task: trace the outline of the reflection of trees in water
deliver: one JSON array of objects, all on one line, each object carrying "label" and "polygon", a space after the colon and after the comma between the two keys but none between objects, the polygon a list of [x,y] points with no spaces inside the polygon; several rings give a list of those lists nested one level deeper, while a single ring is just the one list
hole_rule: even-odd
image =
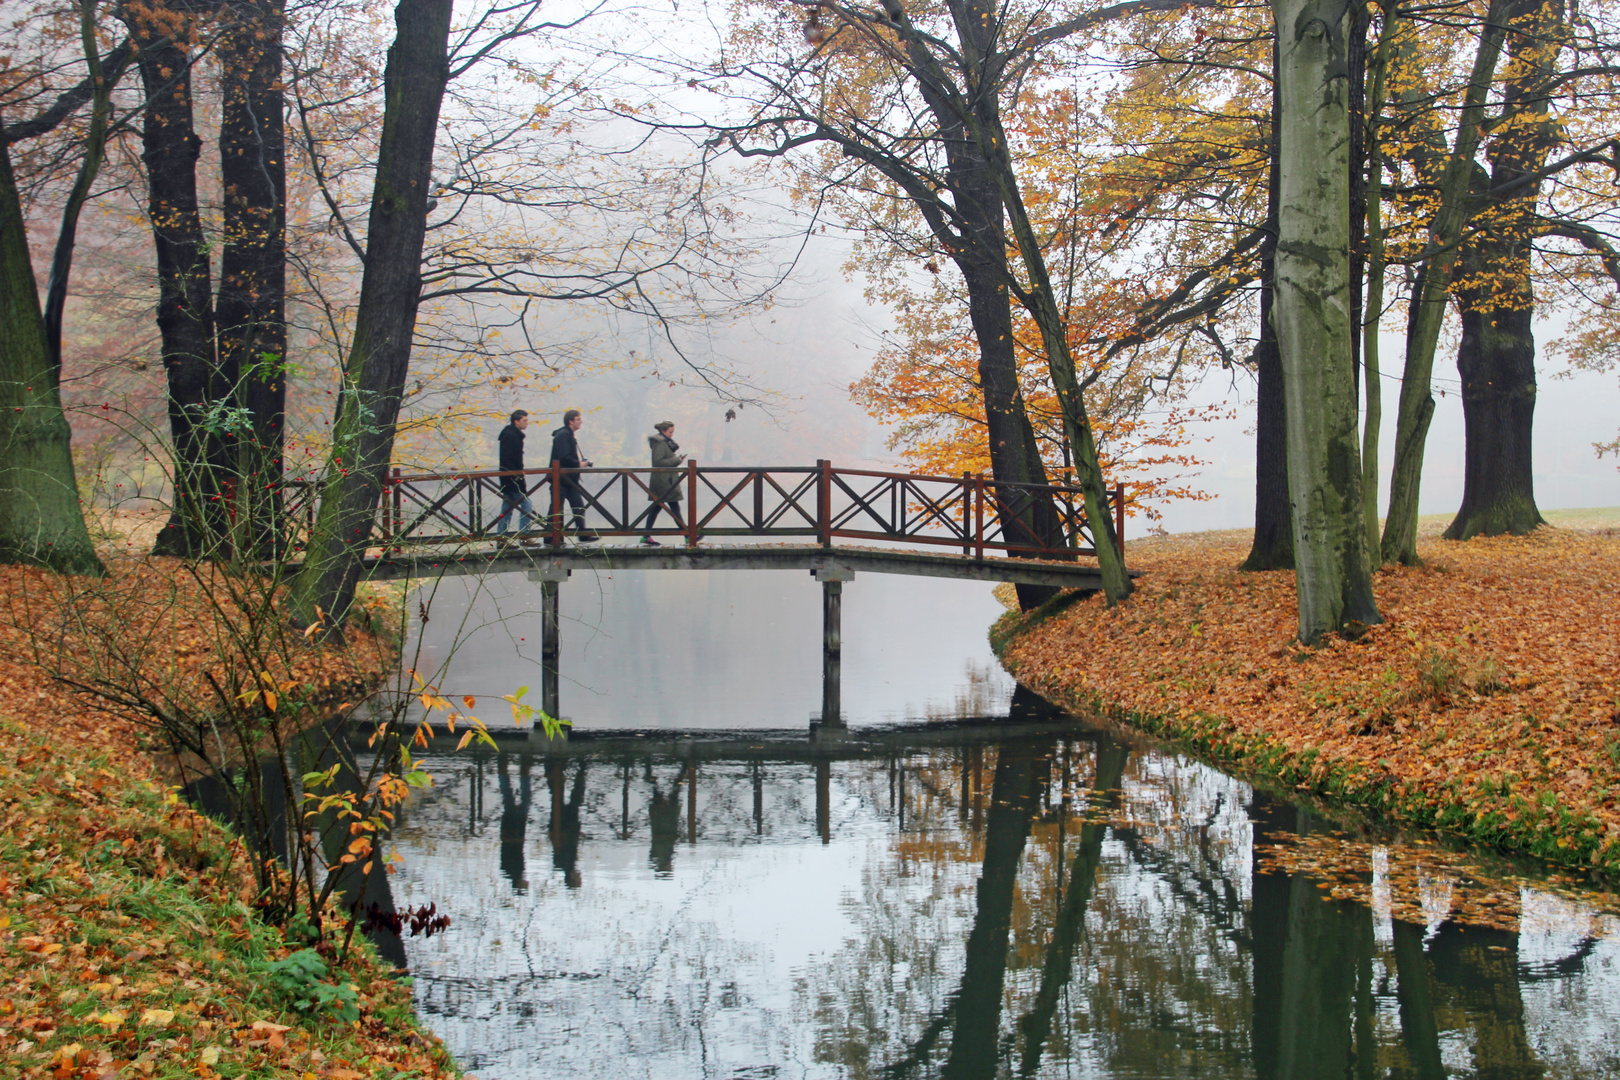
[{"label": "reflection of trees in water", "polygon": [[[1105,737],[1099,743],[1015,744],[995,750],[941,752],[906,763],[915,779],[907,832],[896,839],[890,859],[868,869],[862,902],[851,909],[864,931],[808,985],[822,1029],[821,1060],[841,1062],[853,1075],[972,1077],[1040,1075],[1054,1063],[1089,1056],[1098,1066],[1153,1075],[1246,1073],[1247,980],[1236,932],[1244,913],[1234,884],[1248,851],[1230,833],[1246,831],[1236,784],[1193,766],[1177,771],[1155,757],[1127,772],[1130,751]],[[1212,820],[1147,841],[1099,815],[1125,802],[1165,815],[1199,810]],[[1146,873],[1133,866],[1131,844],[1158,866]],[[1213,893],[1217,917],[1186,900]],[[988,792],[975,776],[985,768],[994,775]],[[1194,774],[1201,772],[1211,790],[1194,791]],[[926,892],[909,884],[919,879],[932,883]]]},{"label": "reflection of trees in water", "polygon": [[[483,775],[492,774],[501,802],[500,874],[517,886],[526,845],[551,845],[554,890],[577,887],[593,845],[634,844],[659,879],[674,876],[688,844],[734,849],[769,842],[858,844],[865,855],[860,888],[843,901],[854,928],[845,943],[798,972],[796,1015],[750,1013],[740,946],[719,923],[663,929],[660,941],[616,931],[630,952],[603,960],[604,982],[563,1008],[557,983],[479,977],[463,991],[441,981],[439,1008],[464,1009],[481,994],[537,996],[576,1016],[606,1009],[635,1034],[627,1041],[657,1054],[749,1015],[753,1044],[790,1044],[796,1020],[814,1029],[814,1062],[853,1078],[1041,1076],[1092,1070],[1102,1075],[1439,1078],[1464,1048],[1474,1076],[1513,1078],[1571,1074],[1541,1065],[1520,988],[1517,935],[1441,925],[1425,943],[1423,928],[1397,922],[1379,938],[1371,908],[1327,901],[1308,875],[1252,874],[1253,850],[1279,831],[1311,828],[1310,817],[1195,763],[1095,736],[1085,739],[1042,738],[835,760],[806,751],[803,760],[713,760],[652,754],[573,754],[543,761],[552,812],[545,836],[513,836],[507,822],[526,826],[530,800],[527,755],[482,773],[482,764],[433,762],[442,787],[413,806],[400,835],[477,836]],[[594,916],[635,929],[634,912],[600,912]],[[1579,961],[1566,973],[1552,966],[1541,978],[1579,978]]]},{"label": "reflection of trees in water", "polygon": [[[1318,882],[1305,875],[1250,875],[1253,849],[1274,829],[1309,829],[1310,816],[1202,767],[1162,755],[1140,755],[1127,770],[1127,751],[1105,737],[1091,747],[1062,745],[1047,763],[1053,775],[1035,779],[1033,802],[1023,797],[1008,762],[1030,763],[1026,746],[987,752],[996,778],[981,828],[978,751],[943,751],[910,760],[909,826],[866,873],[864,893],[850,909],[863,931],[805,984],[820,1031],[818,1057],[856,1077],[1063,1075],[1069,1062],[1083,1062],[1108,1075],[1315,1077],[1442,1077],[1442,1040],[1468,1047],[1474,1076],[1518,1079],[1549,1075],[1527,1036],[1515,934],[1443,923],[1425,946],[1422,928],[1396,923],[1389,943],[1379,946],[1370,907],[1324,899]],[[1089,799],[1070,788],[1081,771],[1090,775]],[[1085,805],[1114,812],[1086,817]]]}]

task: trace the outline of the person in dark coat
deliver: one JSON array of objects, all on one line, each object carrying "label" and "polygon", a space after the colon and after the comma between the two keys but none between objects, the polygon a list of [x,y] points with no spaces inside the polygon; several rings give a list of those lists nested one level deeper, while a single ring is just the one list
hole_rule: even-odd
[{"label": "person in dark coat", "polygon": [[666,420],[655,425],[655,434],[647,436],[653,470],[649,484],[650,497],[654,500],[646,516],[646,527],[650,533],[642,535],[641,544],[648,546],[662,546],[650,535],[661,510],[667,510],[677,528],[685,528],[679,504],[682,497],[680,475],[678,468],[685,456],[678,453],[678,445],[672,437],[675,426],[673,422]]},{"label": "person in dark coat", "polygon": [[[575,436],[583,423],[581,411],[569,408],[563,415],[563,425],[553,432],[551,459],[564,470],[575,470],[590,467],[593,463],[581,456]],[[572,527],[581,542],[591,542],[598,539],[597,535],[586,528],[584,516],[586,502],[583,488],[577,476],[565,471],[561,482],[561,491],[572,510]]]},{"label": "person in dark coat", "polygon": [[[503,509],[494,523],[496,536],[503,536],[506,532],[514,510],[520,511],[517,533],[528,532],[534,516],[533,508],[527,496],[524,478],[519,475],[502,475],[499,481]],[[525,438],[525,430],[530,423],[527,410],[518,409],[511,413],[508,425],[497,435],[499,470],[504,473],[520,473],[524,468],[523,446]]]}]

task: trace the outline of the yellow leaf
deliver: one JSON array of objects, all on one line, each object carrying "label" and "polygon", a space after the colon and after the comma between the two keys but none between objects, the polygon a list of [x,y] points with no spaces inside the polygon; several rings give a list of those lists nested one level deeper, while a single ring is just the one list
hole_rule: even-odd
[{"label": "yellow leaf", "polygon": [[175,1012],[168,1010],[152,1008],[144,1011],[139,1021],[140,1025],[166,1026],[174,1020]]},{"label": "yellow leaf", "polygon": [[128,1013],[115,1011],[109,1011],[104,1013],[92,1015],[92,1019],[97,1023],[110,1029],[115,1028],[122,1024]]},{"label": "yellow leaf", "polygon": [[456,746],[456,750],[459,751],[465,748],[474,735],[474,731],[468,730],[463,735]]},{"label": "yellow leaf", "polygon": [[199,1059],[202,1064],[211,1067],[215,1066],[218,1062],[220,1055],[220,1048],[217,1046],[208,1046],[201,1051]]}]

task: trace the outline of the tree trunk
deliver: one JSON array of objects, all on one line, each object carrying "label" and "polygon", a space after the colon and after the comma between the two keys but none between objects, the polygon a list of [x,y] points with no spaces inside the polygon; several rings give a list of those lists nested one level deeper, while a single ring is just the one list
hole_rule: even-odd
[{"label": "tree trunk", "polygon": [[70,448],[71,431],[58,392],[28,246],[25,223],[6,145],[0,145],[0,562],[43,565],[62,572],[99,574],[102,568],[86,528]]},{"label": "tree trunk", "polygon": [[1287,481],[1286,416],[1281,362],[1274,325],[1275,277],[1278,207],[1281,179],[1281,162],[1276,140],[1280,127],[1280,97],[1277,87],[1277,49],[1274,37],[1271,153],[1268,179],[1267,236],[1260,251],[1260,316],[1258,336],[1252,355],[1257,382],[1255,523],[1251,551],[1240,568],[1246,571],[1291,570],[1295,568],[1292,523]]},{"label": "tree trunk", "polygon": [[234,432],[236,444],[232,509],[238,548],[266,555],[279,533],[286,391],[285,261],[285,159],[281,47],[283,0],[247,0],[232,10],[236,20],[222,39],[221,181],[225,194],[217,320],[219,364],[250,424]]},{"label": "tree trunk", "polygon": [[[980,390],[984,400],[992,475],[1002,483],[1045,484],[1048,480],[1032,424],[1028,416],[1019,384],[1010,301],[1005,207],[988,159],[969,131],[966,119],[956,113],[950,96],[924,84],[924,95],[936,120],[946,157],[946,183],[960,219],[965,246],[953,245],[950,236],[940,236],[962,274],[969,294],[969,315],[979,347]],[[1044,546],[1060,546],[1061,533],[1053,500],[1049,497],[1032,497],[1022,504],[997,490],[998,516],[1018,524],[1007,533],[1010,540],[1022,529]],[[994,31],[988,21],[971,21],[958,29],[975,49],[993,48]],[[1057,588],[1019,584],[1016,588],[1021,609],[1027,611],[1057,594]],[[980,111],[994,115],[999,107],[995,95],[989,93],[976,103]]]},{"label": "tree trunk", "polygon": [[[961,254],[955,259],[968,287],[970,318],[979,347],[978,373],[984,402],[992,475],[1002,482],[1043,484],[1048,481],[1019,386],[1010,306],[1005,283],[1005,264],[999,269],[982,264],[981,251],[991,250],[988,242],[981,249]],[[1004,500],[998,511],[1023,522],[1036,535],[1050,539],[1055,518],[1051,498],[1041,498],[1022,508]],[[1051,598],[1058,591],[1050,586],[1018,585],[1017,592],[1020,607],[1026,611]],[[1001,232],[1001,206],[995,200],[993,222],[986,213],[979,218],[985,231]],[[985,210],[984,203],[972,203],[956,190],[957,206]],[[1004,241],[999,250],[1005,255]]]},{"label": "tree trunk", "polygon": [[[1444,536],[1464,541],[1476,535],[1525,534],[1543,522],[1533,497],[1532,432],[1536,390],[1533,322],[1535,299],[1530,270],[1540,183],[1525,183],[1506,199],[1487,207],[1485,225],[1463,250],[1458,294],[1463,328],[1458,354],[1465,423],[1465,483],[1461,508]],[[1504,92],[1503,108],[1516,122],[1500,126],[1489,150],[1492,189],[1519,182],[1541,170],[1559,134],[1549,119],[1548,81],[1556,75],[1556,61],[1567,36],[1563,3],[1519,0],[1510,16],[1515,31],[1508,47],[1512,78]]]},{"label": "tree trunk", "polygon": [[1366,229],[1367,195],[1365,179],[1366,145],[1366,99],[1367,35],[1371,20],[1369,9],[1361,4],[1351,4],[1349,12],[1348,57],[1349,163],[1348,178],[1349,200],[1351,307],[1350,329],[1351,345],[1352,389],[1358,409],[1363,349],[1362,326],[1364,318],[1367,263],[1367,236]]},{"label": "tree trunk", "polygon": [[1365,227],[1367,246],[1367,303],[1361,326],[1365,379],[1365,416],[1362,441],[1362,495],[1367,557],[1371,570],[1383,565],[1378,506],[1379,479],[1378,464],[1382,417],[1381,351],[1380,332],[1385,293],[1386,275],[1385,235],[1382,216],[1383,138],[1380,122],[1388,81],[1391,51],[1398,29],[1395,0],[1383,0],[1378,50],[1374,68],[1372,99],[1368,107],[1366,150]]},{"label": "tree trunk", "polygon": [[65,203],[48,279],[46,301],[42,312],[47,348],[52,361],[52,382],[59,382],[61,367],[61,337],[78,223],[104,160],[112,89],[128,65],[122,60],[110,70],[103,64],[97,39],[96,0],[78,0],[81,40],[91,86],[91,109],[83,145],[84,157]]},{"label": "tree trunk", "polygon": [[400,0],[395,10],[396,34],[384,71],[385,109],[368,229],[366,259],[354,334],[333,430],[332,456],[322,483],[319,515],[303,566],[293,583],[292,596],[296,618],[311,625],[325,617],[340,624],[353,600],[363,553],[374,527],[375,510],[389,463],[410,355],[421,286],[421,265],[438,116],[449,74],[447,51],[452,0]]},{"label": "tree trunk", "polygon": [[1052,384],[1063,410],[1065,438],[1072,454],[1107,602],[1111,607],[1128,597],[1134,589],[1126,570],[1084,398],[1084,391],[1040,243],[1025,210],[1021,193],[1006,148],[1010,144],[997,116],[979,118],[974,127],[980,149],[992,164],[1028,281],[1019,301],[1039,328]]},{"label": "tree trunk", "polygon": [[139,68],[148,103],[143,125],[143,159],[147,170],[149,206],[159,284],[157,320],[168,393],[168,412],[173,452],[174,501],[169,519],[155,541],[154,554],[197,558],[216,552],[222,516],[216,497],[222,491],[213,466],[223,467],[216,439],[210,437],[206,421],[210,407],[230,392],[218,377],[214,349],[211,266],[199,210],[195,170],[202,143],[194,131],[189,56],[178,46],[157,44],[165,32],[131,19],[131,30],[143,50]]},{"label": "tree trunk", "polygon": [[[1489,250],[1504,247],[1483,236],[1463,257],[1463,274],[1482,271],[1487,284],[1481,289],[1460,289],[1462,332],[1458,353],[1465,425],[1465,474],[1461,508],[1443,536],[1451,540],[1466,540],[1477,535],[1526,534],[1543,522],[1534,498],[1532,462],[1532,425],[1536,398],[1535,347],[1532,326],[1534,307],[1529,274],[1511,276],[1512,295],[1503,296],[1503,282],[1490,268],[1505,269],[1516,262],[1511,256]],[[1527,264],[1529,240],[1523,242]]]},{"label": "tree trunk", "polygon": [[1364,546],[1357,419],[1351,351],[1349,240],[1349,126],[1346,45],[1349,0],[1323,4],[1301,0],[1273,0],[1278,38],[1282,122],[1278,139],[1282,168],[1274,318],[1284,374],[1288,467],[1294,531],[1300,641],[1313,644],[1325,633],[1381,621],[1373,597]]},{"label": "tree trunk", "polygon": [[1482,130],[1486,104],[1502,46],[1509,5],[1517,0],[1492,0],[1481,34],[1455,140],[1440,181],[1439,203],[1428,238],[1434,251],[1422,264],[1409,307],[1405,362],[1399,406],[1389,505],[1382,542],[1383,560],[1408,565],[1417,565],[1416,532],[1423,457],[1434,405],[1430,387],[1435,353],[1449,298],[1458,242],[1467,217],[1470,178]]}]

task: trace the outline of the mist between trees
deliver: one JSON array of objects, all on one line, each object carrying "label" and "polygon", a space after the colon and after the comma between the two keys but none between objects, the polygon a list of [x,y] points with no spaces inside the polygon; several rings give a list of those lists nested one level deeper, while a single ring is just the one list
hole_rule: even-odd
[{"label": "mist between trees", "polygon": [[[99,3],[6,3],[0,185],[0,442],[0,545],[8,558],[84,572],[100,565],[79,502],[168,515],[154,549],[193,557],[283,534],[286,477],[318,485],[318,512],[288,597],[297,626],[336,627],[348,610],[386,468],[481,463],[492,413],[582,385],[614,389],[600,408],[781,421],[817,407],[770,376],[770,363],[717,348],[718,326],[767,323],[784,300],[814,305],[793,274],[812,237],[853,240],[847,271],[893,319],[864,375],[822,356],[818,395],[843,385],[891,433],[889,452],[928,472],[1078,482],[1097,530],[1111,534],[1104,487],[1124,480],[1138,516],[1197,492],[1199,424],[1229,410],[1195,406],[1190,389],[1218,371],[1257,406],[1254,569],[1298,568],[1303,640],[1377,620],[1371,574],[1383,561],[1410,562],[1438,354],[1455,354],[1467,422],[1467,478],[1452,537],[1527,531],[1539,523],[1529,454],[1538,369],[1611,370],[1615,353],[1616,30],[1612,6],[1521,0],[1310,5],[1181,3],[770,2],[643,9],[602,4]],[[1004,511],[1063,544],[1054,510],[1037,498]],[[1112,603],[1131,590],[1112,543],[1096,544]],[[1375,449],[1383,426],[1395,428],[1393,483],[1380,492]],[[1533,325],[1552,313],[1571,330],[1538,350]],[[630,446],[640,424],[603,415],[603,435]],[[1404,356],[1380,355],[1376,329],[1404,328]],[[822,457],[803,437],[778,440],[782,453]]]}]

